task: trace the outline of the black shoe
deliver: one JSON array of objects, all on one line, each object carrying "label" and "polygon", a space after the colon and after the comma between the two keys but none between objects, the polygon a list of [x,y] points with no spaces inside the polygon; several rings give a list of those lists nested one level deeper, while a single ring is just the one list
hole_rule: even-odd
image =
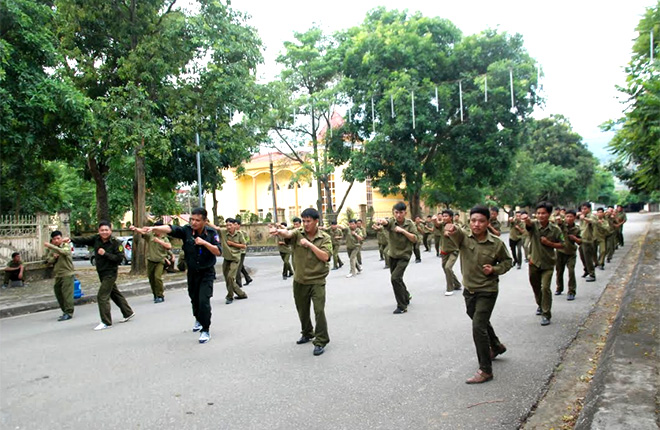
[{"label": "black shoe", "polygon": [[154,301],[155,305],[156,304],[164,302],[164,297],[157,297]]},{"label": "black shoe", "polygon": [[604,263],[603,265],[597,266],[600,270],[605,270]]},{"label": "black shoe", "polygon": [[415,263],[421,263],[422,260],[421,259],[417,259],[416,258]]},{"label": "black shoe", "polygon": [[283,275],[283,280],[287,280],[287,276],[285,275]]},{"label": "black shoe", "polygon": [[561,295],[562,293],[562,291],[556,290],[554,294],[555,295]]},{"label": "black shoe", "polygon": [[490,356],[491,360],[496,358],[499,355],[504,354],[507,350],[506,346],[504,344],[500,344],[498,347],[490,349]]},{"label": "black shoe", "polygon": [[233,299],[226,299],[226,302],[224,302],[228,305],[233,303]]},{"label": "black shoe", "polygon": [[586,278],[588,275],[587,271],[586,273],[585,271],[581,277],[584,278]]},{"label": "black shoe", "polygon": [[57,320],[58,321],[66,321],[72,319],[72,316],[70,314],[64,313],[64,314],[60,316]]},{"label": "black shoe", "polygon": [[542,311],[540,307],[538,307],[536,311],[536,315],[542,315]]},{"label": "black shoe", "polygon": [[237,300],[241,300],[246,299],[249,297],[246,295],[244,296],[235,296],[234,299]]},{"label": "black shoe", "polygon": [[520,270],[521,269],[521,265],[517,265],[517,269]]},{"label": "black shoe", "polygon": [[319,345],[316,345],[313,352],[313,355],[316,356],[322,355],[324,352],[324,347]]},{"label": "black shoe", "polygon": [[611,263],[611,259],[609,257],[606,261],[607,263]]},{"label": "black shoe", "polygon": [[596,280],[597,279],[593,276],[590,276],[590,275],[586,277],[586,282],[595,282]]},{"label": "black shoe", "polygon": [[246,279],[245,284],[246,286],[250,284],[253,280],[250,278],[251,279]]},{"label": "black shoe", "polygon": [[568,294],[567,296],[567,300],[570,301],[575,300],[575,294]]},{"label": "black shoe", "polygon": [[393,314],[402,314],[407,312],[407,309],[402,309],[397,307],[393,312]]},{"label": "black shoe", "polygon": [[309,342],[313,339],[313,337],[309,337],[303,336],[297,341],[296,340],[296,344],[301,345],[301,344],[305,344]]},{"label": "black shoe", "polygon": [[384,261],[384,258],[380,258],[379,261]]},{"label": "black shoe", "polygon": [[543,316],[541,321],[541,325],[544,326],[546,326],[550,324],[550,320],[544,316]]}]

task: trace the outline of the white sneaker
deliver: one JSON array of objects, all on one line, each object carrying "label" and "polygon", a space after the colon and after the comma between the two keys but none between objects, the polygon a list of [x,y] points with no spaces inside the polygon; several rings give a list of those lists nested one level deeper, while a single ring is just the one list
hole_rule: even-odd
[{"label": "white sneaker", "polygon": [[135,316],[135,312],[132,313],[132,314],[127,317],[126,317],[120,322],[124,323],[128,322],[130,320]]},{"label": "white sneaker", "polygon": [[453,295],[453,291],[447,291],[443,294],[446,296],[451,296]]},{"label": "white sneaker", "polygon": [[348,273],[350,274],[346,275],[346,278],[350,278],[354,276],[352,273]]},{"label": "white sneaker", "polygon": [[193,332],[197,332],[201,331],[202,327],[201,323],[200,323],[197,321],[195,321],[195,323],[192,329]]},{"label": "white sneaker", "polygon": [[206,343],[210,341],[210,336],[209,332],[202,331],[200,334],[199,341],[200,344],[202,344]]},{"label": "white sneaker", "polygon": [[106,323],[101,322],[93,329],[96,331],[98,331],[111,328],[111,326],[104,324]]}]

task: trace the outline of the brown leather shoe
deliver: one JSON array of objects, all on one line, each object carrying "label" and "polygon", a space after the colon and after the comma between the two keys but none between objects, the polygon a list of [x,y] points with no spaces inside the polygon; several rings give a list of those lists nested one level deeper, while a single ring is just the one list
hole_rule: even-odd
[{"label": "brown leather shoe", "polygon": [[493,374],[490,374],[486,373],[479,369],[475,375],[471,378],[467,380],[466,379],[466,384],[480,384],[489,381],[493,379]]},{"label": "brown leather shoe", "polygon": [[499,355],[504,354],[507,350],[507,349],[504,344],[500,344],[499,347],[495,348],[490,348],[490,356],[491,360],[496,358]]}]

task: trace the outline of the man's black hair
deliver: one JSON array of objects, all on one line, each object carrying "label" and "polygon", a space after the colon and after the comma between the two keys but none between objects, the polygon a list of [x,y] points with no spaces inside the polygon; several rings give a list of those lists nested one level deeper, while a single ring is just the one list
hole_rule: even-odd
[{"label": "man's black hair", "polygon": [[191,213],[191,215],[202,215],[203,219],[207,219],[208,212],[207,211],[207,210],[201,207],[196,207],[198,208],[193,209]]},{"label": "man's black hair", "polygon": [[53,238],[57,236],[62,236],[62,232],[58,230],[56,230],[51,233],[50,237]]},{"label": "man's black hair", "polygon": [[242,221],[240,217],[238,218],[237,218],[233,221],[240,226],[242,223]]},{"label": "man's black hair", "polygon": [[569,210],[566,210],[566,215],[571,214],[575,216],[577,215],[575,210],[571,209],[567,209]]},{"label": "man's black hair", "polygon": [[426,218],[432,218],[432,216],[431,215],[427,215]]},{"label": "man's black hair", "polygon": [[105,220],[103,220],[98,223],[98,227],[99,229],[104,226],[106,226],[110,228],[111,229],[112,227],[110,222]]},{"label": "man's black hair", "polygon": [[536,205],[535,209],[539,209],[541,208],[545,209],[548,213],[549,214],[551,214],[553,210],[553,206],[550,202],[546,201],[541,201]]},{"label": "man's black hair", "polygon": [[295,222],[301,223],[302,221],[302,219],[298,217],[294,217],[292,220],[293,223],[297,223]]},{"label": "man's black hair", "polygon": [[287,223],[285,222],[281,222],[283,223],[279,223],[283,226],[286,227],[287,225]]},{"label": "man's black hair", "polygon": [[405,203],[403,202],[398,202],[393,206],[393,210],[400,211],[406,211],[407,209],[407,207]]},{"label": "man's black hair", "polygon": [[331,225],[337,225],[337,221],[333,221],[332,220]]},{"label": "man's black hair", "polygon": [[18,252],[13,252],[11,255],[11,257],[12,259],[16,257],[16,256],[20,256],[20,253]]},{"label": "man's black hair", "polygon": [[579,207],[580,207],[580,209],[583,207],[587,207],[591,210],[592,208],[591,203],[590,203],[586,201],[584,202],[582,202]]},{"label": "man's black hair", "polygon": [[453,218],[454,214],[452,210],[448,209],[446,209],[442,211],[443,216],[445,214],[446,214]]},{"label": "man's black hair", "polygon": [[349,219],[349,223],[356,223],[356,219]]},{"label": "man's black hair", "polygon": [[304,218],[311,218],[315,220],[319,220],[320,218],[319,212],[316,209],[312,208],[307,208],[301,213],[301,217]]},{"label": "man's black hair", "polygon": [[226,218],[225,222],[227,223],[225,224],[236,223],[236,219],[232,218]]},{"label": "man's black hair", "polygon": [[597,212],[604,212],[604,208],[603,207],[599,207],[598,209],[597,207]]},{"label": "man's black hair", "polygon": [[488,220],[490,217],[490,209],[487,207],[483,205],[475,205],[470,211],[470,218],[472,214],[479,214],[484,215]]}]

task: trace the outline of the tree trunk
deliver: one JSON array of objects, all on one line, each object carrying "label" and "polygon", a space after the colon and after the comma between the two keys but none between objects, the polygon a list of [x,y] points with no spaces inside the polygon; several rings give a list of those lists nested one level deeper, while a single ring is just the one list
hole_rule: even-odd
[{"label": "tree trunk", "polygon": [[102,163],[99,164],[93,155],[88,155],[87,162],[90,172],[94,180],[96,189],[96,202],[97,222],[104,220],[111,221],[109,211],[108,194],[106,184],[106,175],[108,171],[108,167]]},{"label": "tree trunk", "polygon": [[[144,139],[135,151],[135,174],[133,191],[134,193],[133,225],[140,227],[146,225],[146,184],[145,159],[143,155],[139,155],[143,152],[144,144]],[[139,235],[135,235],[133,239],[132,262],[131,274],[136,275],[146,274],[146,241]]]},{"label": "tree trunk", "polygon": [[416,216],[421,216],[420,213],[421,209],[420,208],[420,192],[408,192],[409,202],[409,211],[410,218],[414,220]]},{"label": "tree trunk", "polygon": [[[219,226],[218,206],[218,202],[216,194],[217,188],[214,186],[211,191],[212,195],[213,202],[212,211],[213,211],[212,216],[213,224],[217,226],[218,224]],[[243,224],[244,222],[245,224],[246,220],[242,220]],[[251,220],[247,220],[247,221],[248,222]]]}]

